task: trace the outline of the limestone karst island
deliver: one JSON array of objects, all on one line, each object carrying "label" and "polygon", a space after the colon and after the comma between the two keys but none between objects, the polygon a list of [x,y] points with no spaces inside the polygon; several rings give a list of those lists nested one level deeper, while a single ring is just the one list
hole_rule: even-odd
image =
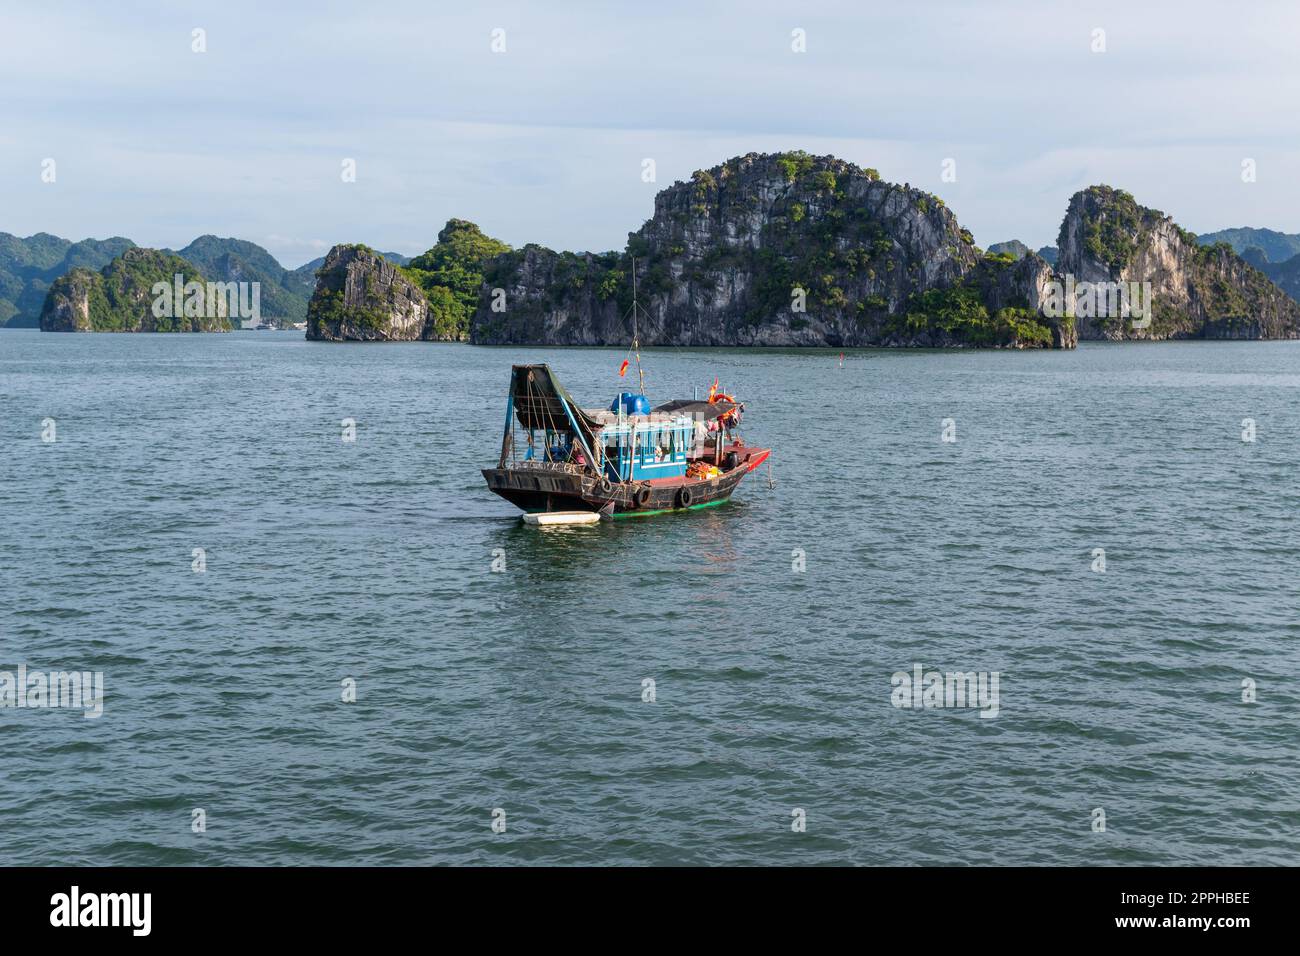
[{"label": "limestone karst island", "polygon": [[[1069,198],[1056,245],[1034,252],[1014,240],[981,250],[941,198],[836,158],[796,152],[740,155],[658,193],[652,215],[617,252],[559,252],[531,243],[517,250],[485,235],[474,223],[452,218],[426,252],[412,259],[351,243],[335,245],[325,257],[290,272],[254,243],[204,236],[180,251],[138,249],[127,239],[70,243],[52,236],[2,237],[14,299],[0,304],[10,325],[38,324],[45,331],[227,331],[242,324],[233,310],[158,313],[156,291],[182,273],[187,281],[258,282],[263,323],[304,328],[308,339],[335,341],[461,341],[487,345],[626,345],[634,270],[645,319],[639,331],[643,346],[924,347],[1073,348],[1080,339],[1274,339],[1300,336],[1297,269],[1270,265],[1251,229],[1199,238],[1121,190],[1095,185]],[[1075,289],[1133,290],[1121,307],[1080,308]]]}]

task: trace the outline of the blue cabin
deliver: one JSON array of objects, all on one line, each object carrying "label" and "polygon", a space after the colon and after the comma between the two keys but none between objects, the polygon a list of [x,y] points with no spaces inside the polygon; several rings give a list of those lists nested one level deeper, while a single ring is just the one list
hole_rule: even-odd
[{"label": "blue cabin", "polygon": [[662,478],[681,477],[686,473],[688,452],[694,437],[695,427],[691,417],[650,415],[643,418],[623,418],[605,425],[596,437],[601,445],[605,474],[613,481],[636,481]]}]

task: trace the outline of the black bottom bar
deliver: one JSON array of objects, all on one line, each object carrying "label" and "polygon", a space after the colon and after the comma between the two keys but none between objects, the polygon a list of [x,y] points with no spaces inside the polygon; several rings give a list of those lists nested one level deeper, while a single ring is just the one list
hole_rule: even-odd
[{"label": "black bottom bar", "polygon": [[140,939],[205,942],[276,940],[369,943],[435,929],[440,939],[447,930],[527,936],[542,927],[566,924],[566,940],[621,927],[631,934],[650,933],[666,946],[668,925],[701,919],[732,943],[749,936],[764,938],[774,926],[815,937],[831,931],[912,947],[930,936],[942,948],[1031,934],[1070,942],[1097,939],[1176,940],[1181,946],[1196,938],[1229,947],[1258,930],[1282,931],[1295,872],[1281,869],[933,869],[705,870],[375,869],[22,869],[0,870],[0,915],[7,945],[38,936],[54,941],[75,932],[77,943]]}]

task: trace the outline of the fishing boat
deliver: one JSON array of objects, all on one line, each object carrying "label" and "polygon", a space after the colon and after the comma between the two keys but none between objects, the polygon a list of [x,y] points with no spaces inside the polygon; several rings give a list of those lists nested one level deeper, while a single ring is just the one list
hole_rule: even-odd
[{"label": "fishing boat", "polygon": [[513,365],[500,457],[496,467],[481,470],[489,489],[527,512],[588,511],[611,517],[646,515],[718,505],[728,500],[741,480],[770,457],[770,449],[748,446],[736,432],[745,405],[719,392],[706,399],[683,399],[651,407],[644,395],[624,392],[606,409],[580,408],[547,364]]},{"label": "fishing boat", "polygon": [[[680,399],[653,406],[644,394],[644,374],[640,364],[635,291],[633,297],[633,344],[641,392],[620,392],[608,408],[581,408],[546,364],[513,365],[500,454],[496,467],[481,470],[490,490],[529,513],[594,512],[609,518],[652,515],[708,507],[727,502],[743,478],[770,458],[771,449],[748,446],[737,432],[746,406],[718,388],[717,378],[705,398]],[[625,375],[629,362],[625,359],[618,373]]]}]

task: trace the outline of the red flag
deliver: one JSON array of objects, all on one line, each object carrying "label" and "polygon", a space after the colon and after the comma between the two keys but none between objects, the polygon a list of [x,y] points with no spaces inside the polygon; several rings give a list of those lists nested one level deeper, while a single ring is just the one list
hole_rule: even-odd
[{"label": "red flag", "polygon": [[719,381],[717,377],[710,388],[708,399],[711,403],[717,393],[719,385]]},{"label": "red flag", "polygon": [[624,377],[629,365],[629,361],[625,359],[622,363],[618,373],[620,377]]}]

